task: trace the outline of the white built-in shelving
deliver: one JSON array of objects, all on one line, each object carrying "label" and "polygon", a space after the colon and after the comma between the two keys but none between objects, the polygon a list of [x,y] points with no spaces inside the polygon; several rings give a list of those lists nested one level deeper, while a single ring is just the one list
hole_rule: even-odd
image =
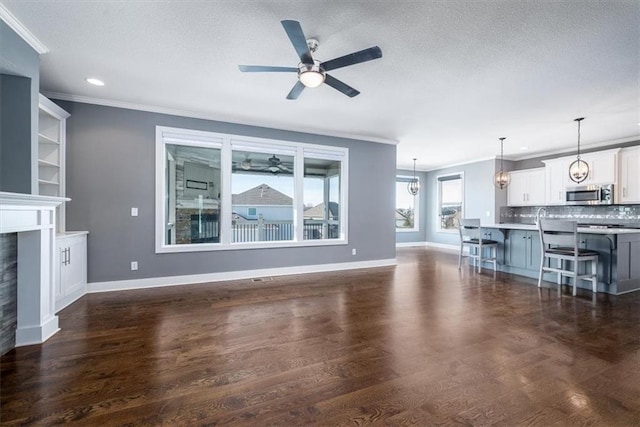
[{"label": "white built-in shelving", "polygon": [[[40,94],[39,103],[38,130],[38,159],[37,163],[38,173],[38,194],[45,196],[65,197],[65,156],[66,134],[66,119],[70,116],[67,112],[45,97]],[[57,217],[56,232],[61,233],[65,231],[65,220],[64,203],[56,209]]]}]

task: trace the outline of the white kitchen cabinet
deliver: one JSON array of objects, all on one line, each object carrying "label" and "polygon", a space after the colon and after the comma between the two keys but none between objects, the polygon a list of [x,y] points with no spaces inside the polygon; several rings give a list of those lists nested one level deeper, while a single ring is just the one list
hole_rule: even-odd
[{"label": "white kitchen cabinet", "polygon": [[619,182],[617,194],[617,202],[623,204],[631,204],[640,203],[640,146],[622,149],[620,153],[620,169]]},{"label": "white kitchen cabinet", "polygon": [[568,171],[570,162],[563,158],[544,161],[545,165],[545,200],[547,205],[564,205],[566,202],[566,187],[572,185],[570,180]]},{"label": "white kitchen cabinet", "polygon": [[[613,150],[609,150],[585,154],[580,157],[589,165],[589,174],[586,180],[579,184],[573,183],[571,185],[611,184],[617,184],[618,156],[619,149],[615,149]],[[575,158],[575,157],[568,163],[570,164]]]},{"label": "white kitchen cabinet", "polygon": [[520,206],[545,205],[545,168],[532,169],[517,171],[513,171],[509,172],[511,176],[511,181],[508,187],[508,206]]},{"label": "white kitchen cabinet", "polygon": [[87,282],[87,236],[88,232],[71,232],[63,234],[56,235],[57,257],[55,277],[56,281],[55,292],[55,307],[57,313],[80,297],[85,294]]},{"label": "white kitchen cabinet", "polygon": [[[66,135],[66,120],[69,114],[44,96],[40,94],[39,101],[38,128],[38,187],[40,195],[49,196],[65,197],[65,157]],[[65,231],[65,206],[63,202],[56,210],[56,232],[61,233]]]}]

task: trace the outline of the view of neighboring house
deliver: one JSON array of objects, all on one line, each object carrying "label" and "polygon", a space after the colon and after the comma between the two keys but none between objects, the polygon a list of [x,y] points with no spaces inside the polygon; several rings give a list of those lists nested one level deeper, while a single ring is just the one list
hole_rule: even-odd
[{"label": "view of neighboring house", "polygon": [[265,184],[261,184],[241,193],[232,195],[232,201],[233,213],[249,220],[257,220],[261,214],[263,220],[274,221],[293,221],[293,199],[277,190]]},{"label": "view of neighboring house", "polygon": [[232,218],[233,242],[273,241],[280,240],[293,240],[293,199],[264,183],[238,194],[232,194],[233,217]]}]

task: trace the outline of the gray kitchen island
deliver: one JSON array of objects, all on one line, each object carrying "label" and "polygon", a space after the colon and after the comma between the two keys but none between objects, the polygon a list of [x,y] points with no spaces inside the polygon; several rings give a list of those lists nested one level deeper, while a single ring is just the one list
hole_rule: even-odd
[{"label": "gray kitchen island", "polygon": [[[615,225],[579,225],[578,229],[580,242],[580,247],[599,252],[598,271],[598,291],[616,295],[633,291],[640,290],[640,229],[623,227]],[[535,224],[501,223],[499,224],[482,224],[483,232],[486,238],[490,238],[499,242],[498,259],[498,270],[537,279],[539,273],[541,256],[541,247],[538,229]],[[547,273],[543,280],[556,284],[556,274]],[[590,289],[590,283],[583,281],[579,281],[578,288]]]}]

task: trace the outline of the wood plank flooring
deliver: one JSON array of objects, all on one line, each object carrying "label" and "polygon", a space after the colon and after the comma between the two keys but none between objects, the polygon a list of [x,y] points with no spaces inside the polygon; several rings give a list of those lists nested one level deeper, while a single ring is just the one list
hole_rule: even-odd
[{"label": "wood plank flooring", "polygon": [[281,277],[265,282],[240,281],[87,295],[60,313],[61,331],[41,346],[21,347],[1,358],[0,421],[2,425],[50,425],[72,422],[82,425],[257,425],[261,426],[406,425],[571,425],[640,426],[640,293],[618,296],[583,292],[572,298],[569,289],[559,298],[554,285],[539,290],[531,280],[494,272],[475,273],[468,265],[458,272],[456,254],[422,248],[398,249],[398,265],[394,267]]}]

